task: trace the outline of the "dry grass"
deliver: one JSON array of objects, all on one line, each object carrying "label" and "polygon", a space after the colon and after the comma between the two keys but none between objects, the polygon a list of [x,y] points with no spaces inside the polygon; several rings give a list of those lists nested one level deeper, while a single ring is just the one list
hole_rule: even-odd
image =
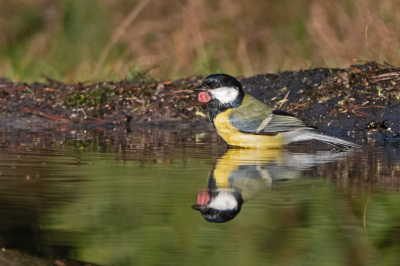
[{"label": "dry grass", "polygon": [[[5,35],[0,40],[0,76],[6,76],[16,80],[37,80],[42,73],[68,82],[92,79],[117,79],[130,78],[135,72],[158,65],[152,72],[153,76],[165,79],[197,74],[203,75],[219,72],[248,76],[252,74],[318,67],[347,67],[355,59],[373,59],[400,65],[399,49],[400,29],[400,2],[395,0],[343,0],[339,1],[311,0],[267,0],[194,0],[188,1],[178,0],[158,1],[152,0],[122,32],[118,32],[119,38],[105,58],[101,68],[96,69],[96,64],[102,61],[101,52],[121,25],[140,1],[119,0],[88,1],[66,0],[56,2],[47,0],[16,0],[0,2],[0,31]],[[368,47],[365,32],[367,25]]]}]

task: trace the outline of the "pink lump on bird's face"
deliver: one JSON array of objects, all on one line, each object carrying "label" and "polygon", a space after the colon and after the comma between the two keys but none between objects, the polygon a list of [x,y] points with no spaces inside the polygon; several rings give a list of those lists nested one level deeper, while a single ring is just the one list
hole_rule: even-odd
[{"label": "pink lump on bird's face", "polygon": [[203,205],[207,204],[210,200],[210,196],[208,192],[206,191],[208,190],[203,189],[201,191],[200,189],[198,195],[197,200],[198,204]]},{"label": "pink lump on bird's face", "polygon": [[200,92],[198,96],[198,101],[201,102],[206,103],[210,101],[211,99],[210,95],[208,94],[210,93],[204,92]]}]

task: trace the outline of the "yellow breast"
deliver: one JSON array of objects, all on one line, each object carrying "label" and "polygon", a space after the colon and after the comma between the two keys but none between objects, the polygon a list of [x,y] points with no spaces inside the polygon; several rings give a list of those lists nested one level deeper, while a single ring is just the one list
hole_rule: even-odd
[{"label": "yellow breast", "polygon": [[230,123],[229,119],[232,109],[229,109],[219,114],[218,114],[214,120],[214,124],[216,128],[218,133],[229,145],[234,146],[238,146],[248,148],[266,149],[279,148],[283,147],[283,142],[281,141],[280,134],[274,135],[276,136],[260,135],[243,133],[239,131]]}]

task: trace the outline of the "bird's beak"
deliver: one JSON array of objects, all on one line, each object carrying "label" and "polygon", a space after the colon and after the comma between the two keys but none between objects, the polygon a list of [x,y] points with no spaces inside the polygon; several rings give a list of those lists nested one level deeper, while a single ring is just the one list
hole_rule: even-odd
[{"label": "bird's beak", "polygon": [[192,207],[194,210],[201,211],[205,209],[206,205],[199,204],[196,204],[192,205]]},{"label": "bird's beak", "polygon": [[206,91],[207,89],[202,85],[196,87],[192,90],[197,91]]}]

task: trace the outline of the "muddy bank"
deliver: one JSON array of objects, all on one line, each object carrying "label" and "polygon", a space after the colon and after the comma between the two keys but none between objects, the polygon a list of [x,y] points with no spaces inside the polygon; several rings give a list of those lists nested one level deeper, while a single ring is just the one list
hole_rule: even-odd
[{"label": "muddy bank", "polygon": [[59,259],[46,259],[35,256],[15,250],[11,249],[7,249],[3,248],[0,252],[0,265],[7,266],[24,266],[28,265],[35,266],[95,266],[98,264],[95,264],[73,260]]},{"label": "muddy bank", "polygon": [[345,69],[329,69],[325,68],[261,75],[242,80],[245,87],[245,91],[268,104],[289,112],[295,115],[309,124],[317,127],[322,131],[334,132],[367,131],[376,130],[397,136],[400,129],[399,123],[400,115],[400,85],[399,68],[386,64],[382,65],[375,62],[368,62],[363,65],[355,65]]},{"label": "muddy bank", "polygon": [[[211,129],[207,120],[205,106],[197,101],[197,94],[191,89],[201,83],[203,77],[194,77],[164,82],[154,79],[145,73],[140,73],[132,80],[125,80],[117,82],[110,82],[67,84],[43,76],[45,83],[36,82],[31,84],[13,82],[0,77],[0,95],[2,128],[28,129],[46,127],[53,127],[56,123],[82,125],[104,129],[119,127],[124,128],[133,127],[138,124],[179,125],[184,128],[194,126]],[[351,66],[345,69],[337,69],[321,68],[309,70],[291,71],[260,75],[240,79],[246,92],[268,104],[286,111],[295,115],[310,125],[318,127],[321,131],[339,134],[344,132],[377,130],[392,138],[397,138],[400,128],[400,75],[400,69],[392,65],[373,62],[364,62],[364,64]]]}]

